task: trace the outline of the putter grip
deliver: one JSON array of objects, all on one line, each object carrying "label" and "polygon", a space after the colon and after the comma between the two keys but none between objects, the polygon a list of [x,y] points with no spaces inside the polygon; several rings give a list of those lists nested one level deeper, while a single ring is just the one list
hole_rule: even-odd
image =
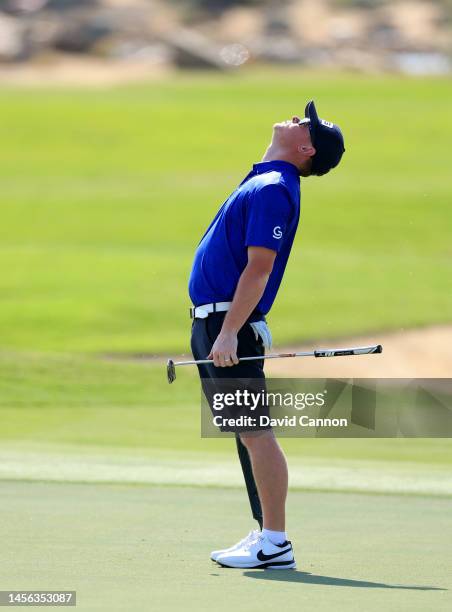
[{"label": "putter grip", "polygon": [[382,345],[372,346],[363,348],[347,349],[322,349],[314,351],[314,357],[334,357],[338,356],[359,355],[368,355],[373,354],[382,353],[383,350]]},{"label": "putter grip", "polygon": [[348,349],[346,350],[315,350],[314,352],[314,356],[317,357],[327,357],[340,356],[353,355],[355,351]]}]

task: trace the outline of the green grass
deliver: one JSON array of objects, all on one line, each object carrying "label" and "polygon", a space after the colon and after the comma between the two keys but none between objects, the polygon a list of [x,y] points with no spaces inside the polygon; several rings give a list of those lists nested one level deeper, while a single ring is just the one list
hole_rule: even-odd
[{"label": "green grass", "polygon": [[190,75],[145,85],[104,90],[35,90],[3,89],[0,93],[0,139],[0,206],[2,221],[0,228],[0,333],[2,346],[12,350],[83,352],[124,351],[165,352],[188,349],[187,280],[196,243],[218,207],[263,153],[274,120],[302,112],[304,101],[314,96],[322,114],[340,123],[345,132],[347,150],[342,167],[327,177],[302,182],[302,221],[284,283],[270,318],[277,343],[381,329],[413,326],[451,320],[452,294],[447,280],[450,269],[451,192],[448,161],[452,129],[449,107],[452,85],[449,79],[410,80],[381,77],[317,75],[295,71],[246,73],[233,76]]},{"label": "green grass", "polygon": [[199,385],[195,369],[180,370],[176,384],[167,385],[163,359],[150,363],[105,358],[115,352],[188,353],[187,280],[196,243],[220,204],[263,153],[274,121],[302,111],[306,99],[316,98],[321,114],[342,124],[348,150],[341,168],[326,178],[302,181],[302,223],[282,288],[270,318],[276,343],[450,321],[450,198],[449,155],[452,127],[449,110],[452,83],[445,79],[414,80],[350,75],[319,75],[292,70],[218,75],[183,75],[151,84],[99,90],[4,89],[0,90],[0,345],[0,537],[1,589],[77,589],[80,610],[209,609],[260,609],[283,605],[288,610],[314,606],[321,610],[450,610],[450,549],[445,543],[450,511],[451,440],[403,439],[283,439],[291,469],[288,521],[301,572],[224,572],[209,563],[208,550],[243,536],[251,522],[232,440],[200,439]]},{"label": "green grass", "polygon": [[[62,445],[82,454],[88,450],[113,455],[115,450],[142,454],[158,460],[163,454],[183,461],[183,455],[200,456],[214,454],[228,458],[234,453],[232,441],[227,439],[200,439],[200,392],[196,371],[192,369],[179,370],[176,382],[168,386],[164,364],[126,361],[106,361],[77,355],[22,353],[0,353],[0,415],[2,426],[0,430],[0,442],[13,447],[47,449]],[[446,439],[283,439],[282,443],[292,459],[310,458],[326,460],[332,465],[337,461],[384,461],[394,463],[405,462],[447,466],[452,463],[452,444]]]},{"label": "green grass", "polygon": [[227,490],[23,483],[1,484],[0,531],[4,544],[0,549],[1,589],[77,589],[77,609],[84,611],[105,610],[112,612],[149,609],[202,611],[265,610],[283,606],[285,610],[315,609],[323,611],[377,610],[447,611],[451,605],[451,549],[443,539],[450,528],[451,500],[392,498],[356,495],[291,492],[288,517],[298,566],[297,571],[225,570],[210,562],[209,553],[213,548],[230,545],[250,529],[250,522],[246,515],[246,500],[242,492]]},{"label": "green grass", "polygon": [[[167,385],[163,365],[120,361],[108,361],[80,355],[2,352],[0,358],[0,538],[1,589],[76,589],[78,610],[146,610],[150,605],[167,610],[242,610],[244,600],[252,611],[281,604],[289,611],[315,604],[320,611],[364,609],[450,610],[450,549],[443,538],[450,528],[450,494],[368,495],[347,489],[343,469],[366,486],[368,476],[378,476],[387,494],[386,478],[410,479],[420,485],[451,474],[452,448],[449,440],[283,440],[291,469],[291,484],[288,502],[288,525],[299,568],[288,573],[222,570],[209,561],[209,550],[238,540],[252,525],[232,440],[200,440],[198,386],[194,371],[184,370],[172,386]],[[300,491],[295,478],[319,469],[327,470],[330,479],[339,474],[338,482],[346,494],[327,484],[317,490]],[[225,488],[222,478],[225,470],[236,475]],[[204,469],[213,471],[214,480],[203,480]],[[188,486],[177,486],[189,473]]]},{"label": "green grass", "polygon": [[[196,242],[219,205],[261,155],[269,139],[272,121],[302,111],[304,101],[314,96],[322,113],[343,125],[347,149],[341,168],[327,177],[303,181],[302,222],[282,289],[270,318],[276,343],[450,320],[452,293],[447,282],[450,266],[450,188],[448,158],[452,129],[448,104],[452,87],[449,80],[314,74],[296,71],[244,72],[233,76],[188,74],[150,84],[99,90],[1,89],[0,212],[0,331],[1,345],[0,398],[2,414],[1,442],[137,449],[170,452],[231,452],[228,441],[199,440],[199,389],[194,369],[180,371],[177,384],[167,386],[163,365],[100,360],[89,353],[188,351],[187,279]],[[296,456],[317,456],[325,459],[450,462],[448,442],[414,440],[372,441],[284,440],[284,445]]]}]

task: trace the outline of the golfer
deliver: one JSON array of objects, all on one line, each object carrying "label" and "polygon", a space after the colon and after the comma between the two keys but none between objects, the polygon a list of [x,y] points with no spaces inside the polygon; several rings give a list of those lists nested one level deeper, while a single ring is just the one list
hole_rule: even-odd
[{"label": "golfer", "polygon": [[[193,319],[191,345],[194,359],[212,359],[214,364],[198,365],[201,381],[219,379],[264,379],[264,360],[238,362],[241,356],[264,356],[266,348],[271,348],[271,335],[265,319],[272,306],[281,283],[298,225],[300,210],[300,176],[323,175],[338,165],[345,150],[343,137],[338,125],[319,119],[313,100],[306,105],[304,118],[294,116],[291,120],[274,124],[272,139],[261,162],[256,164],[242,182],[221,207],[197,247],[189,282],[189,292],[193,307],[189,310]],[[296,567],[292,546],[286,534],[285,510],[288,482],[288,471],[285,457],[271,429],[237,434],[237,445],[254,518],[258,520],[260,528],[230,548],[211,552],[211,558],[224,567],[290,569]]]}]

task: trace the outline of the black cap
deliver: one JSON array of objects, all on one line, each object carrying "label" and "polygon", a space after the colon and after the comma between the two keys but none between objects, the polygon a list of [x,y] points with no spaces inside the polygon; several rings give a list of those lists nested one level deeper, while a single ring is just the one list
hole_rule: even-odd
[{"label": "black cap", "polygon": [[310,101],[307,105],[305,111],[305,117],[310,119],[309,127],[312,143],[316,150],[316,154],[312,158],[312,166],[311,173],[315,175],[324,175],[338,165],[345,151],[343,135],[339,127],[331,122],[319,119],[315,106],[314,101]]}]

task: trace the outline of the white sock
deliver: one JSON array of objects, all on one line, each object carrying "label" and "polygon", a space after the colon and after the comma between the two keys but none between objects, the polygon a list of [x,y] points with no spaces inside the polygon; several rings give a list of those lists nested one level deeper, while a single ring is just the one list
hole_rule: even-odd
[{"label": "white sock", "polygon": [[276,545],[281,544],[287,541],[287,536],[286,532],[275,531],[269,530],[264,528],[263,530],[262,528],[262,535],[267,538],[271,542]]}]

